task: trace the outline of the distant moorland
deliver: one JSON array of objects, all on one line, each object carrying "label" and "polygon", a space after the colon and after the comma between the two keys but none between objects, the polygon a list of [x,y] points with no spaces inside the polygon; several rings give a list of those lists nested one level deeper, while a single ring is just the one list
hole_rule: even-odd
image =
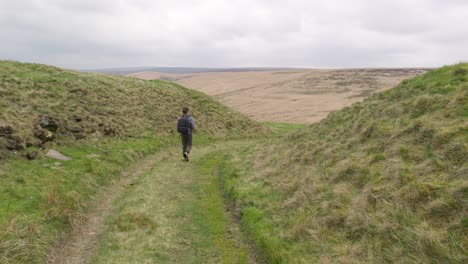
[{"label": "distant moorland", "polygon": [[181,74],[170,74],[162,72],[144,71],[133,73],[128,75],[144,79],[158,79],[176,82],[186,87],[201,91],[218,99],[225,104],[237,110],[258,121],[267,121],[297,123],[314,123],[326,117],[329,113],[362,100],[373,93],[392,88],[403,80],[426,72],[429,69],[417,68],[409,68],[389,69],[349,69],[327,70],[310,70],[302,69],[251,71],[209,72]]}]

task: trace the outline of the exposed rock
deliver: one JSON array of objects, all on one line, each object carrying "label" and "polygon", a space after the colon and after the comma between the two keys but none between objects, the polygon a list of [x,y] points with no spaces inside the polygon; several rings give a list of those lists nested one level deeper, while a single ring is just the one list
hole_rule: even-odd
[{"label": "exposed rock", "polygon": [[7,137],[12,135],[14,131],[12,127],[9,125],[2,125],[4,124],[0,125],[0,137]]},{"label": "exposed rock", "polygon": [[51,158],[65,161],[70,160],[72,159],[68,157],[57,151],[56,150],[50,149],[46,154],[45,156]]},{"label": "exposed rock", "polygon": [[38,139],[34,138],[31,138],[26,141],[26,147],[41,147],[42,145],[42,141]]},{"label": "exposed rock", "polygon": [[43,128],[48,130],[51,131],[56,132],[59,127],[56,121],[51,117],[47,114],[45,114],[41,116],[41,119],[39,125]]},{"label": "exposed rock", "polygon": [[103,134],[109,136],[115,135],[115,130],[113,128],[107,127],[105,129],[104,127]]},{"label": "exposed rock", "polygon": [[86,133],[84,133],[84,129],[82,127],[78,126],[73,126],[75,127],[70,128],[70,131],[74,134],[72,135],[76,138],[74,139],[82,139],[86,137]]},{"label": "exposed rock", "polygon": [[70,130],[72,133],[81,133],[83,130],[83,128],[79,126],[73,126],[75,127],[71,127]]},{"label": "exposed rock", "polygon": [[20,150],[25,149],[26,145],[24,141],[20,138],[16,136],[11,136],[7,142],[6,147],[6,148],[10,150]]},{"label": "exposed rock", "polygon": [[44,143],[50,141],[52,141],[55,137],[53,133],[47,130],[43,129],[35,129],[33,132],[35,136],[41,140],[43,144]]},{"label": "exposed rock", "polygon": [[77,140],[83,139],[86,138],[86,134],[84,133],[76,133],[78,134],[74,134],[74,138]]}]

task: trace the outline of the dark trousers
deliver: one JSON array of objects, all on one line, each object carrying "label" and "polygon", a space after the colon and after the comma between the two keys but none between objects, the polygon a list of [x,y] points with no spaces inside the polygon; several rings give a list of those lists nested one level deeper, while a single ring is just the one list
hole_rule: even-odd
[{"label": "dark trousers", "polygon": [[182,146],[182,153],[186,152],[189,153],[191,149],[192,145],[192,134],[181,134]]}]

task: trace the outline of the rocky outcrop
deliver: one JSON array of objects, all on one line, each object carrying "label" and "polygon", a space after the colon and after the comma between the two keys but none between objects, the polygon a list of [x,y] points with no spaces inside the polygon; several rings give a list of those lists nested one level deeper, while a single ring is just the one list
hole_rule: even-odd
[{"label": "rocky outcrop", "polygon": [[39,123],[40,127],[52,132],[56,132],[58,130],[59,126],[57,122],[51,117],[47,114],[43,114],[41,117],[40,121]]},{"label": "rocky outcrop", "polygon": [[9,125],[4,124],[0,124],[0,137],[7,137],[12,135],[14,131],[12,127]]},{"label": "rocky outcrop", "polygon": [[47,142],[51,141],[55,139],[55,135],[50,131],[40,128],[35,128],[33,132],[35,137],[41,140],[42,144],[46,143]]},{"label": "rocky outcrop", "polygon": [[25,148],[26,144],[24,140],[20,137],[14,134],[15,131],[11,125],[4,124],[0,124],[0,137],[4,138],[3,142],[4,142],[6,149],[11,150],[21,150]]}]

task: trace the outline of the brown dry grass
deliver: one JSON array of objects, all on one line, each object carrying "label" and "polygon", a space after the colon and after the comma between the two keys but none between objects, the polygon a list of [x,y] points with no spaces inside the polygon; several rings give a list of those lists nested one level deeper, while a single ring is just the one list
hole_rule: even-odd
[{"label": "brown dry grass", "polygon": [[164,74],[156,72],[143,72],[131,74],[132,76],[147,79],[158,79],[174,81],[184,86],[201,91],[218,99],[227,105],[258,121],[266,121],[296,123],[314,123],[324,118],[331,112],[359,101],[373,93],[391,88],[403,80],[425,72],[425,69],[349,69],[345,70],[293,70],[271,71],[227,72],[216,72],[189,74]]}]

